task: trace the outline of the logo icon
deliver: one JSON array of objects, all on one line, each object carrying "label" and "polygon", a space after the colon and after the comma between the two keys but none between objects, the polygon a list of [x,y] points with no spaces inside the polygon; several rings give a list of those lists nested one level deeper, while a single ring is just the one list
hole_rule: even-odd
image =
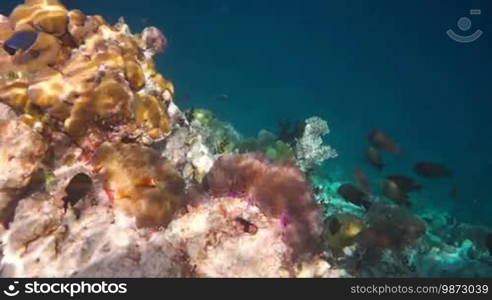
[{"label": "logo icon", "polygon": [[[452,29],[448,29],[446,33],[452,39],[457,42],[462,43],[470,43],[475,41],[481,37],[483,33],[483,31],[479,30],[477,30],[473,33],[469,35],[462,35],[455,33]],[[472,23],[469,17],[462,17],[458,20],[457,25],[458,27],[461,31],[466,32],[471,29]],[[470,15],[481,15],[481,10],[479,9],[471,9],[470,11]]]},{"label": "logo icon", "polygon": [[10,284],[7,289],[3,291],[5,295],[6,295],[11,297],[16,296],[20,293],[17,289],[16,291],[16,285],[20,282],[18,281],[14,281],[14,284]]}]

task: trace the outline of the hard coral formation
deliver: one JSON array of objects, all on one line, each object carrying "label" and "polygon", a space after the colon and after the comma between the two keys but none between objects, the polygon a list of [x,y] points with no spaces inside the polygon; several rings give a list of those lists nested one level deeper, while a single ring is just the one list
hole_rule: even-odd
[{"label": "hard coral formation", "polygon": [[31,26],[38,30],[52,34],[56,36],[62,36],[66,31],[66,27],[68,19],[67,15],[68,13],[65,7],[56,0],[33,0],[29,1],[26,1],[26,3],[18,6],[10,15],[10,19],[14,29],[24,26]]},{"label": "hard coral formation", "polygon": [[241,195],[258,206],[267,215],[281,219],[284,227],[284,237],[293,248],[297,254],[306,251],[311,251],[318,246],[322,229],[321,220],[322,210],[312,197],[312,190],[305,177],[296,166],[289,164],[271,164],[262,156],[247,154],[245,155],[224,155],[218,159],[206,178],[206,185],[210,193],[216,197],[222,197],[230,195]]},{"label": "hard coral formation", "polygon": [[165,48],[165,36],[155,28],[145,29],[142,36],[132,35],[127,25],[121,22],[113,26],[108,25],[101,16],[86,16],[79,10],[68,11],[57,1],[52,1],[28,1],[14,10],[9,19],[3,18],[0,28],[0,41],[6,49],[10,49],[9,39],[28,32],[35,36],[34,42],[27,49],[19,48],[11,55],[5,50],[0,52],[0,64],[3,68],[0,84],[0,101],[6,103],[22,113],[31,115],[35,112],[43,117],[43,123],[50,123],[75,138],[82,137],[87,131],[95,129],[121,138],[129,136],[148,142],[162,139],[170,132],[172,125],[169,117],[168,110],[174,91],[172,84],[156,72],[152,56]]}]

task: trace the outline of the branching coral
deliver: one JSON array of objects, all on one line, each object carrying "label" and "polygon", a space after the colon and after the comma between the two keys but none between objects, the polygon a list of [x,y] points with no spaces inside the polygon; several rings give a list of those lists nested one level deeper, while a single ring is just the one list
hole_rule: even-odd
[{"label": "branching coral", "polygon": [[114,202],[115,208],[123,210],[129,215],[135,217],[139,226],[164,226],[168,224],[174,214],[183,204],[184,182],[173,167],[160,157],[159,153],[149,148],[135,145],[123,144],[102,144],[94,155],[94,162],[104,182],[106,190]]},{"label": "branching coral", "polygon": [[297,167],[289,164],[272,164],[259,155],[225,155],[219,158],[206,178],[206,184],[210,193],[214,196],[218,197],[232,195],[246,197],[253,203],[259,206],[265,214],[281,218],[285,233],[285,238],[298,253],[311,250],[318,246],[320,234],[322,230],[321,219],[322,213],[320,208],[312,197],[312,192],[309,184],[304,176]]},{"label": "branching coral", "polygon": [[146,142],[150,142],[161,139],[169,133],[171,126],[168,110],[174,91],[173,85],[156,72],[152,57],[156,53],[162,52],[167,43],[163,34],[155,27],[144,30],[141,36],[131,34],[127,25],[121,22],[113,26],[108,25],[101,16],[86,16],[79,10],[68,11],[56,0],[28,1],[16,8],[9,18],[2,18],[0,24],[0,42],[4,46],[0,53],[1,78],[0,83],[0,100],[22,113],[32,116],[33,112],[42,117],[42,123],[49,123],[76,138],[82,137],[87,131],[95,129],[121,138],[129,136]]},{"label": "branching coral", "polygon": [[329,158],[334,158],[338,156],[337,152],[329,146],[323,145],[323,141],[322,137],[329,134],[329,128],[327,122],[318,117],[313,117],[306,120],[306,125],[304,129],[304,132],[301,138],[297,140],[296,146],[295,150],[299,166],[303,172],[309,171],[316,167]]}]

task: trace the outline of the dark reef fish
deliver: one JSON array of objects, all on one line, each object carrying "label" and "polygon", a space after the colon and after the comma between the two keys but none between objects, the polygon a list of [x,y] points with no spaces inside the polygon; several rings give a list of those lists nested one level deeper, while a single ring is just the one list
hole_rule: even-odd
[{"label": "dark reef fish", "polygon": [[400,154],[400,149],[398,145],[388,136],[386,134],[379,130],[374,130],[369,133],[369,134],[368,138],[371,145],[377,149],[387,151],[397,155]]},{"label": "dark reef fish", "polygon": [[392,200],[397,204],[405,206],[410,206],[411,204],[409,201],[408,196],[408,192],[398,186],[398,184],[394,181],[390,179],[384,179],[381,185],[383,195]]},{"label": "dark reef fish", "polygon": [[34,44],[37,39],[38,35],[35,31],[19,31],[13,35],[6,41],[4,42],[3,47],[6,52],[10,55],[15,55],[19,49],[20,50],[24,51],[28,49]]},{"label": "dark reef fish", "polygon": [[69,183],[65,189],[66,195],[66,204],[71,203],[73,207],[79,200],[83,198],[88,194],[92,187],[92,179],[87,175],[83,173],[79,173],[71,179]]},{"label": "dark reef fish", "polygon": [[372,190],[371,188],[369,179],[365,172],[360,168],[356,168],[353,173],[354,177],[359,185],[363,190],[365,192],[370,194],[371,192],[372,194]]},{"label": "dark reef fish", "polygon": [[449,177],[453,175],[452,171],[445,166],[443,165],[431,162],[421,162],[414,165],[414,170],[419,176],[423,177],[432,178]]},{"label": "dark reef fish", "polygon": [[363,206],[366,210],[370,208],[372,203],[369,200],[369,195],[354,185],[352,184],[343,184],[338,188],[337,192],[341,197],[347,201],[352,203],[358,206]]},{"label": "dark reef fish", "polygon": [[407,176],[401,175],[392,175],[387,177],[387,180],[390,180],[394,182],[400,190],[406,193],[414,191],[421,190],[422,186],[418,184],[411,178]]},{"label": "dark reef fish", "polygon": [[456,201],[460,199],[460,194],[458,189],[455,185],[451,190],[450,195],[452,200]]},{"label": "dark reef fish", "polygon": [[373,147],[369,147],[368,151],[367,152],[367,158],[370,164],[379,170],[382,170],[384,166],[384,163],[381,154],[377,149]]}]

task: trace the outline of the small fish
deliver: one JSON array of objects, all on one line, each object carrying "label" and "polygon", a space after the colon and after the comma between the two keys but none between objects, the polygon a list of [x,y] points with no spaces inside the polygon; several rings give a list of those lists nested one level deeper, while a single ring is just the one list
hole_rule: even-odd
[{"label": "small fish", "polygon": [[369,141],[371,145],[377,149],[387,151],[394,154],[399,155],[400,153],[400,149],[399,147],[391,138],[381,131],[377,130],[374,130],[369,133]]},{"label": "small fish", "polygon": [[460,197],[459,196],[459,192],[457,187],[455,185],[451,190],[450,195],[452,199],[456,201],[457,199],[458,201]]},{"label": "small fish", "polygon": [[363,190],[365,192],[369,194],[372,193],[372,188],[371,190],[370,182],[368,177],[365,173],[361,168],[356,168],[353,173],[354,177],[359,185]]},{"label": "small fish", "polygon": [[372,204],[369,200],[369,197],[367,193],[361,190],[357,187],[355,185],[349,184],[343,184],[338,188],[337,193],[343,198],[347,201],[352,203],[358,206],[361,206],[365,208],[365,209],[369,209]]},{"label": "small fish", "polygon": [[389,179],[385,179],[381,184],[383,195],[395,202],[396,204],[406,206],[411,206],[411,204],[408,198],[408,194],[400,189],[397,184],[393,181]]},{"label": "small fish", "polygon": [[181,98],[181,102],[189,103],[188,102],[190,101],[190,95],[187,93],[185,93]]},{"label": "small fish", "polygon": [[73,207],[80,199],[84,198],[88,194],[92,187],[92,179],[87,175],[83,173],[79,173],[72,178],[69,183],[65,189],[67,203],[71,203]]},{"label": "small fish", "polygon": [[155,178],[151,177],[145,177],[141,179],[140,180],[137,184],[137,186],[144,187],[155,188],[158,184],[157,180]]},{"label": "small fish", "polygon": [[31,31],[19,31],[10,37],[8,40],[4,42],[3,47],[8,54],[12,56],[16,54],[18,50],[24,51],[29,49],[36,41],[38,37],[38,33]]},{"label": "small fish", "polygon": [[485,245],[489,251],[490,255],[492,255],[492,233],[489,233],[486,237],[485,241]]},{"label": "small fish", "polygon": [[334,235],[337,233],[338,233],[342,226],[340,222],[337,217],[335,217],[330,220],[329,220],[328,224],[328,228],[331,234]]},{"label": "small fish", "polygon": [[414,170],[419,176],[423,177],[432,178],[449,177],[453,175],[452,171],[445,166],[443,165],[431,162],[421,162],[414,165]]},{"label": "small fish", "polygon": [[252,223],[240,217],[237,217],[236,220],[242,228],[243,231],[245,232],[253,235],[257,233],[258,229],[258,227]]},{"label": "small fish", "polygon": [[384,166],[384,163],[382,157],[380,153],[377,149],[373,147],[369,147],[368,151],[367,152],[367,158],[370,164],[379,170],[382,170]]},{"label": "small fish", "polygon": [[217,95],[215,98],[216,100],[221,101],[228,101],[230,99],[229,95],[225,94],[219,94],[221,95]]},{"label": "small fish", "polygon": [[422,188],[422,186],[416,183],[412,178],[402,175],[392,175],[387,177],[387,179],[393,181],[398,187],[401,190],[405,193],[406,193],[423,189]]}]

